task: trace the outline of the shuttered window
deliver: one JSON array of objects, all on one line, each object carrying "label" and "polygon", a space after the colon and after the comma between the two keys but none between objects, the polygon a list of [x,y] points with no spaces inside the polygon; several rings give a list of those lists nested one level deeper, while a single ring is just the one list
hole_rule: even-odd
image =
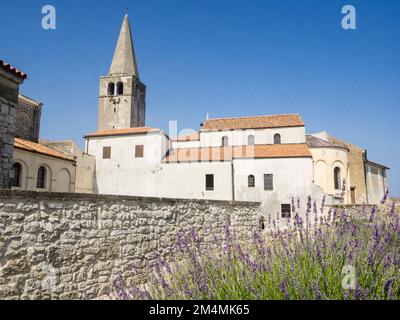
[{"label": "shuttered window", "polygon": [[271,174],[265,174],[264,177],[264,190],[268,191],[272,191],[273,189],[273,175]]},{"label": "shuttered window", "polygon": [[282,218],[291,218],[291,209],[292,209],[290,204],[282,204],[281,206],[281,210]]},{"label": "shuttered window", "polygon": [[138,158],[143,158],[144,156],[144,145],[136,145],[135,150],[135,157]]},{"label": "shuttered window", "polygon": [[213,191],[214,189],[214,176],[215,175],[210,174],[206,175],[206,190],[209,191]]},{"label": "shuttered window", "polygon": [[111,147],[103,147],[103,159],[111,159]]}]

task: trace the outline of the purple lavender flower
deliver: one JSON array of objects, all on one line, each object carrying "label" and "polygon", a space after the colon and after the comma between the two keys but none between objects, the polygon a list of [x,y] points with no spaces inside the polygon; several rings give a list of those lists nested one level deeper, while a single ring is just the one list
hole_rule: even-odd
[{"label": "purple lavender flower", "polygon": [[389,189],[387,189],[381,201],[381,204],[386,204],[389,194]]}]

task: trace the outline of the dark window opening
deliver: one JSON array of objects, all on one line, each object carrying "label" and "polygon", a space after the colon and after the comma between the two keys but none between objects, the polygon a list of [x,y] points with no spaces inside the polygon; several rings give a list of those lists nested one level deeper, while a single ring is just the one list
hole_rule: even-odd
[{"label": "dark window opening", "polygon": [[138,158],[143,158],[144,156],[144,146],[142,145],[137,145],[135,148],[135,157]]},{"label": "dark window opening", "polygon": [[38,170],[37,177],[37,188],[42,189],[46,188],[46,179],[47,171],[45,167],[41,166]]},{"label": "dark window opening", "polygon": [[123,95],[124,93],[124,86],[122,82],[119,82],[117,85],[117,94],[119,95]]},{"label": "dark window opening", "polygon": [[274,144],[281,144],[281,135],[279,134],[275,134],[274,137]]},{"label": "dark window opening", "polygon": [[272,191],[273,189],[273,175],[271,174],[265,174],[264,177],[264,190],[267,191]]},{"label": "dark window opening", "polygon": [[341,171],[339,167],[336,167],[334,170],[334,186],[335,190],[340,190],[341,188]]},{"label": "dark window opening", "polygon": [[111,96],[115,94],[115,84],[113,83],[109,83],[108,86],[108,95]]},{"label": "dark window opening", "polygon": [[15,187],[21,187],[22,173],[22,167],[20,163],[15,163],[13,167],[14,173],[14,177],[12,180],[12,186]]},{"label": "dark window opening", "polygon": [[255,139],[254,135],[250,135],[249,137],[248,135],[248,145],[250,146],[254,146],[255,144]]},{"label": "dark window opening", "polygon": [[111,159],[111,147],[103,147],[103,159]]},{"label": "dark window opening", "polygon": [[250,188],[254,188],[255,186],[255,177],[254,175],[250,175],[248,178],[248,187]]},{"label": "dark window opening", "polygon": [[214,189],[214,176],[215,175],[210,174],[206,175],[206,190],[209,191],[213,191]]},{"label": "dark window opening", "polygon": [[281,212],[282,218],[291,218],[291,205],[289,204],[282,204],[281,207]]},{"label": "dark window opening", "polygon": [[226,136],[225,135],[222,139],[222,147],[226,147],[229,146],[229,138]]}]

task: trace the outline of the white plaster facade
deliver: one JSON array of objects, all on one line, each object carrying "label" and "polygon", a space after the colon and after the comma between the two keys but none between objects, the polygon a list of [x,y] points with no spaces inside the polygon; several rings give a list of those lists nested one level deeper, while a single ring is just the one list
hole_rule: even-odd
[{"label": "white plaster facade", "polygon": [[[325,194],[322,189],[313,184],[313,163],[311,155],[302,157],[247,159],[235,159],[224,161],[217,159],[210,161],[196,161],[169,163],[165,161],[166,154],[174,151],[173,145],[180,146],[171,142],[166,134],[159,130],[152,132],[146,133],[118,134],[117,130],[114,135],[95,137],[87,136],[86,151],[96,158],[96,184],[99,194],[109,194],[160,197],[175,198],[241,201],[256,201],[264,203],[264,215],[280,218],[281,204],[292,204],[292,198],[301,198],[304,204],[308,196],[312,196],[315,201],[320,202]],[[272,132],[289,133],[293,136],[296,131],[299,136],[294,136],[294,141],[298,142],[305,141],[304,128],[296,128],[296,130],[258,130],[260,136],[270,136]],[[201,135],[206,134],[215,146],[220,146],[220,140],[227,132],[200,132],[200,141],[204,141]],[[273,190],[269,191],[264,190],[264,177],[267,173],[273,175]],[[214,179],[213,190],[206,190],[206,175],[213,175]],[[136,145],[144,145],[144,151],[143,158],[135,158],[135,149]],[[111,149],[110,159],[103,159],[104,147]],[[251,174],[255,177],[255,187],[249,187],[248,179]],[[246,143],[242,140],[232,139],[234,145],[241,146]],[[252,130],[242,131],[244,137],[253,132]]]},{"label": "white plaster facade", "polygon": [[[14,151],[14,164],[19,163],[22,169],[20,173],[20,181],[19,185],[11,188],[15,190],[20,190],[56,192],[65,192],[70,193],[75,192],[75,181],[76,169],[74,161],[66,160],[15,148]],[[44,167],[46,170],[44,188],[37,188],[38,171],[40,167]]]},{"label": "white plaster facade", "polygon": [[368,194],[368,198],[369,202],[375,204],[379,204],[383,198],[387,189],[388,189],[386,173],[387,168],[378,164],[373,163],[369,161],[366,165],[366,181]]}]

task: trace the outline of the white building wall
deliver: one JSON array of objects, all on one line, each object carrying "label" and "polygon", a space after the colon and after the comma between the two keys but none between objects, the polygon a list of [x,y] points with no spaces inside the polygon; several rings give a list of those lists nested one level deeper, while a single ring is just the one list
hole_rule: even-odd
[{"label": "white building wall", "polygon": [[[233,200],[232,177],[232,164],[229,162],[203,162],[201,163],[185,163],[163,164],[159,173],[156,178],[156,186],[155,195],[160,197],[173,198],[199,199],[220,200]],[[206,191],[206,174],[214,174],[214,191]]]},{"label": "white building wall", "polygon": [[[162,162],[168,145],[166,137],[158,132],[145,135],[137,135],[113,137],[91,138],[87,144],[88,152],[96,157],[96,181],[98,193],[103,194],[111,194],[156,197],[225,200],[232,200],[231,169],[231,163],[216,162],[212,163],[207,162],[201,163],[174,163],[168,164]],[[205,180],[206,174],[214,174],[214,191],[206,191]],[[135,158],[135,145],[144,145],[144,158]],[[103,147],[111,147],[111,159],[103,159]]]},{"label": "white building wall", "polygon": [[[159,132],[140,135],[133,135],[91,138],[87,142],[87,149],[89,154],[95,156],[96,160],[96,190],[101,194],[131,195],[140,196],[154,196],[154,186],[156,182],[155,175],[160,169],[161,158],[164,157],[167,146],[165,146],[165,137]],[[144,158],[135,158],[135,147],[138,145],[144,145]],[[103,147],[111,147],[111,159],[103,159]]]},{"label": "white building wall", "polygon": [[[235,200],[240,201],[258,201],[264,203],[263,212],[266,218],[270,215],[272,219],[281,218],[281,204],[292,204],[292,198],[297,199],[299,198],[302,204],[302,210],[304,211],[308,196],[311,196],[313,200],[320,204],[324,195],[322,189],[313,184],[313,163],[311,158],[282,158],[278,159],[240,159],[234,160],[234,174]],[[273,174],[273,191],[264,191],[264,174]],[[248,188],[248,175],[255,175],[255,188]]]},{"label": "white building wall", "polygon": [[368,198],[369,204],[379,204],[383,198],[387,189],[386,170],[380,167],[375,166],[366,164],[366,176],[367,184]]},{"label": "white building wall", "polygon": [[222,137],[227,136],[229,140],[229,145],[239,146],[248,144],[248,136],[254,135],[255,139],[255,144],[259,144],[263,145],[268,144],[273,144],[275,134],[280,134],[282,144],[293,143],[305,143],[305,127],[293,127],[291,128],[261,129],[240,130],[228,131],[206,131],[200,132],[200,143],[201,147],[206,147],[213,146],[217,147],[222,145]]}]

